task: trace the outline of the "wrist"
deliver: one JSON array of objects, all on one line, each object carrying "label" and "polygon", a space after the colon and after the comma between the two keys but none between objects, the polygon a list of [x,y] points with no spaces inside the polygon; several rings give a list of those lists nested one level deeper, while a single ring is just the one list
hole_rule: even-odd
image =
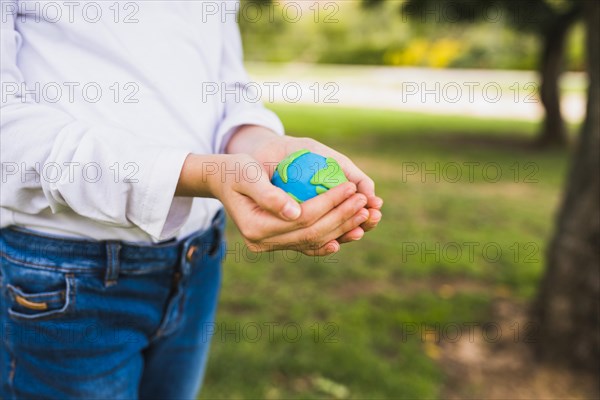
[{"label": "wrist", "polygon": [[274,139],[280,138],[282,137],[269,129],[261,126],[253,125],[243,125],[233,134],[228,143],[225,150],[229,154],[241,153],[254,154],[260,149],[264,147],[270,141]]},{"label": "wrist", "polygon": [[227,154],[213,155],[208,164],[205,164],[206,171],[203,177],[205,181],[207,189],[211,193],[211,197],[215,198],[223,202],[225,194],[226,188],[231,187],[231,179],[228,183],[227,179],[233,177],[235,183],[238,179],[238,170],[235,163],[239,162],[239,156]]},{"label": "wrist", "polygon": [[227,155],[211,155],[189,154],[183,164],[175,194],[176,196],[191,197],[207,197],[218,198],[222,184],[220,181],[220,175],[221,165],[226,162]]}]

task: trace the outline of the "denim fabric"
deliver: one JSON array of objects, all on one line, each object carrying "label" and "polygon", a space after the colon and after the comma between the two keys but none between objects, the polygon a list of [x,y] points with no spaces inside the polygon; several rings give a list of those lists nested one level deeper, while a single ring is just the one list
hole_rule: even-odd
[{"label": "denim fabric", "polygon": [[0,351],[0,399],[41,398],[70,399],[190,399],[196,397],[204,372],[221,279],[221,263],[225,248],[223,238],[224,215],[221,210],[209,230],[194,234],[183,240],[147,246],[143,246],[115,241],[103,242],[67,239],[13,227],[0,230],[1,263],[0,268],[0,332],[2,336]]}]

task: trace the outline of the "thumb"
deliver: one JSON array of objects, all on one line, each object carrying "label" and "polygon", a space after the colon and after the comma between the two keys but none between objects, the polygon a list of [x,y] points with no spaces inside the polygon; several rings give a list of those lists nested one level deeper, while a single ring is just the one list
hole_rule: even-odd
[{"label": "thumb", "polygon": [[295,220],[301,216],[301,207],[294,199],[281,189],[273,185],[268,178],[266,173],[253,182],[242,181],[239,192],[249,197],[257,203],[260,208],[286,220]]}]

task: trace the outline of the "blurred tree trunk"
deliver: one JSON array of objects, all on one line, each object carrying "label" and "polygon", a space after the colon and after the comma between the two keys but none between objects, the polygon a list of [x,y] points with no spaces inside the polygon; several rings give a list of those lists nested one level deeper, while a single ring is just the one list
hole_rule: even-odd
[{"label": "blurred tree trunk", "polygon": [[545,110],[545,117],[542,130],[537,140],[537,144],[544,147],[564,147],[567,143],[567,136],[564,122],[561,114],[560,105],[560,91],[559,82],[560,76],[563,71],[565,62],[564,58],[566,41],[569,30],[579,15],[579,9],[574,6],[572,10],[559,17],[546,29],[542,32],[543,48],[540,69],[541,84],[540,93],[541,100]]},{"label": "blurred tree trunk", "polygon": [[600,309],[600,187],[600,32],[600,1],[585,1],[585,16],[587,28],[587,48],[590,82],[588,92],[587,114],[581,133],[577,150],[574,155],[563,204],[558,217],[556,231],[548,252],[548,265],[534,309],[533,317],[539,325],[539,336],[535,344],[536,352],[543,361],[555,362],[598,372],[600,353],[599,317]]}]

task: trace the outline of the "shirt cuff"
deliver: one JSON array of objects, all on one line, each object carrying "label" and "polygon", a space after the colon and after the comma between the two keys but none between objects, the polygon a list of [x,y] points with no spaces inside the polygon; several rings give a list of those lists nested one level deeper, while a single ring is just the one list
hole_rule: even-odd
[{"label": "shirt cuff", "polygon": [[256,107],[243,110],[225,118],[221,123],[218,129],[213,145],[213,151],[218,154],[223,154],[228,143],[234,133],[243,125],[255,125],[267,128],[279,135],[284,135],[284,128],[280,120],[274,112],[262,107]]},{"label": "shirt cuff", "polygon": [[152,182],[147,184],[142,203],[141,222],[138,226],[159,242],[175,236],[188,219],[192,208],[193,198],[189,197],[174,197],[180,174],[185,160],[189,154],[189,151],[173,148],[166,148],[159,153],[152,168]]}]

